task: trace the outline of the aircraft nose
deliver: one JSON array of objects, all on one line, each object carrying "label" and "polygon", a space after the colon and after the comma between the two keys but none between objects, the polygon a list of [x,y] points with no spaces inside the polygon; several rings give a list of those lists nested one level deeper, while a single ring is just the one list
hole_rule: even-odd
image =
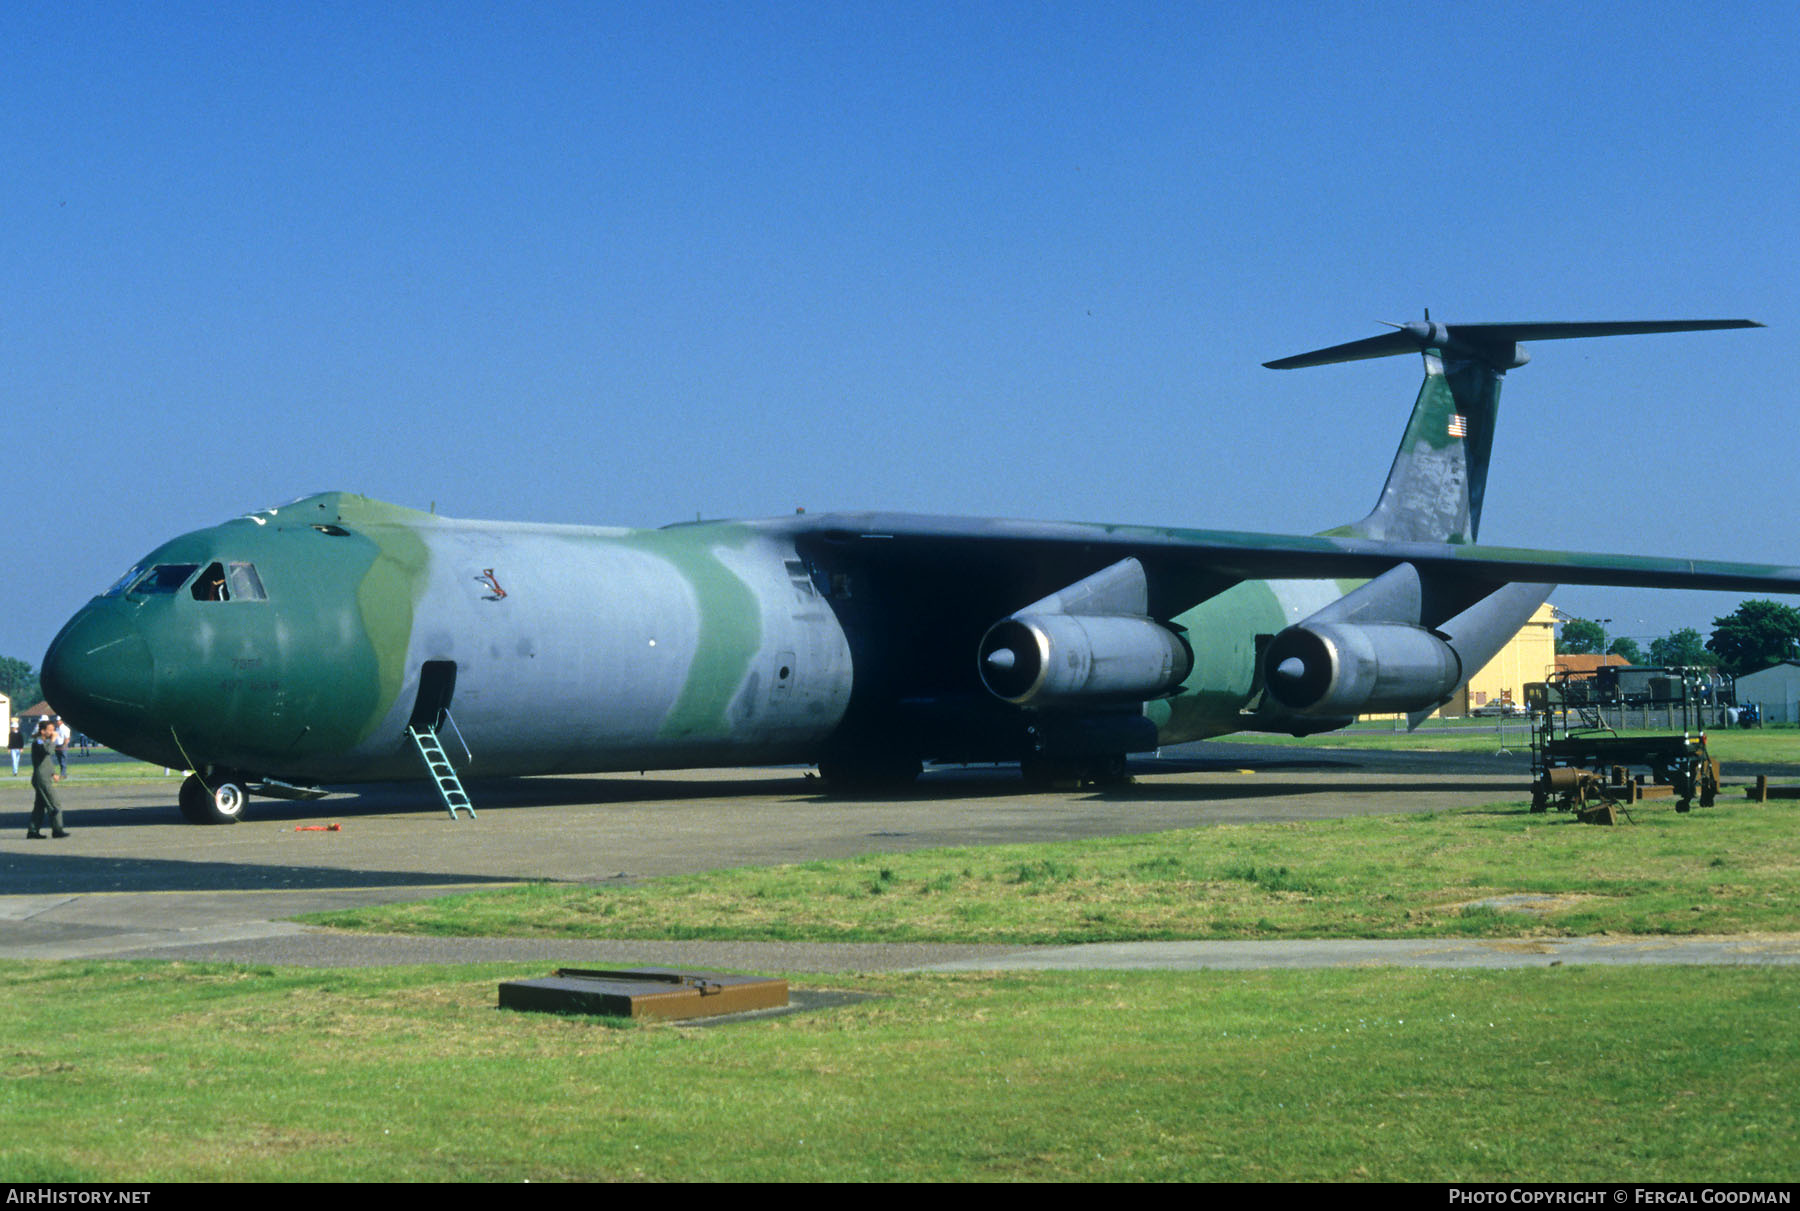
[{"label": "aircraft nose", "polygon": [[138,726],[154,704],[155,677],[151,650],[130,619],[108,603],[91,605],[75,616],[53,641],[44,658],[40,678],[47,702],[60,714],[72,721],[79,729],[107,743]]}]

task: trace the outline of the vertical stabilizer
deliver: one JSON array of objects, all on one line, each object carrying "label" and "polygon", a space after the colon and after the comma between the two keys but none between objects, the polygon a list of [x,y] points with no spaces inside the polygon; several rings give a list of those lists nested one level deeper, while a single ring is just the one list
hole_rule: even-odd
[{"label": "vertical stabilizer", "polygon": [[1503,372],[1474,359],[1450,360],[1438,349],[1425,350],[1425,379],[1375,509],[1348,530],[1358,536],[1382,540],[1472,543],[1477,539],[1494,433]]}]

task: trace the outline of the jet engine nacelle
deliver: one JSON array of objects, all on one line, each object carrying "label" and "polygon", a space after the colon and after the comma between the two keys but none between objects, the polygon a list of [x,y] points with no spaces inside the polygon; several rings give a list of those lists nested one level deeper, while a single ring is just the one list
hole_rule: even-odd
[{"label": "jet engine nacelle", "polygon": [[1419,626],[1401,623],[1307,623],[1286,628],[1269,643],[1264,660],[1265,684],[1269,694],[1284,707],[1301,714],[1334,716],[1424,710],[1445,700],[1462,680],[1462,663],[1455,650],[1439,636]]},{"label": "jet engine nacelle", "polygon": [[1192,669],[1192,655],[1179,635],[1148,617],[1133,615],[1044,613],[1024,613],[1001,620],[989,629],[978,648],[979,671],[984,684],[995,695],[1018,706],[1053,707],[1111,702],[1140,702],[1174,692]]}]

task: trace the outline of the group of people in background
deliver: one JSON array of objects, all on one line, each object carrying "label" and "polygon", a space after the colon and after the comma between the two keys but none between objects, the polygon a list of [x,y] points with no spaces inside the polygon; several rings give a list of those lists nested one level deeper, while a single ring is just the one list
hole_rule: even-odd
[{"label": "group of people in background", "polygon": [[[54,756],[59,773],[63,776],[67,775],[66,760],[67,751],[72,741],[72,733],[66,722],[43,715],[39,722],[39,727],[46,723],[50,724],[54,731]],[[27,742],[27,735],[18,716],[10,719],[8,746],[14,776],[18,775],[23,751]],[[85,753],[87,741],[85,735],[79,738]],[[31,740],[36,740],[36,728],[31,731]]]}]

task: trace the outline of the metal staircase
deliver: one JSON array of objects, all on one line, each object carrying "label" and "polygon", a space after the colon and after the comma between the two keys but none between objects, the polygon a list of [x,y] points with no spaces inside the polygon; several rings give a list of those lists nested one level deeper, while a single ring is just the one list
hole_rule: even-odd
[{"label": "metal staircase", "polygon": [[426,766],[427,771],[452,818],[456,819],[460,810],[466,810],[471,819],[476,818],[476,813],[456,771],[441,743],[435,730],[431,727],[409,726],[408,731]]}]

